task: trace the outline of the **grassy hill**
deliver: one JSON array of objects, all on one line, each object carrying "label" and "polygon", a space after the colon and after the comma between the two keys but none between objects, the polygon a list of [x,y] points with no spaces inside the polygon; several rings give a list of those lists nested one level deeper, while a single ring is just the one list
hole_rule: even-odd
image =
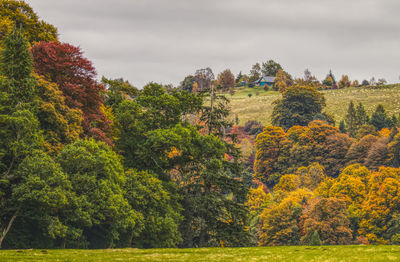
[{"label": "grassy hill", "polygon": [[[343,119],[347,110],[348,104],[352,99],[354,103],[362,102],[368,114],[371,114],[379,103],[383,104],[386,110],[391,114],[395,113],[396,115],[400,113],[400,84],[395,85],[389,85],[379,89],[365,88],[351,88],[321,91],[325,96],[327,104],[325,110],[334,116],[337,124]],[[281,97],[280,93],[276,91],[265,91],[259,87],[252,88],[244,87],[236,88],[236,93],[232,96],[229,94],[225,95],[231,100],[232,114],[232,120],[237,115],[239,118],[239,124],[242,125],[249,120],[256,120],[265,125],[271,124],[271,115],[273,107],[273,102]],[[252,94],[251,98],[247,94]]]},{"label": "grassy hill", "polygon": [[210,248],[188,249],[149,249],[145,250],[133,249],[82,250],[18,250],[0,251],[0,261],[136,261],[189,261],[193,262],[200,261],[228,261],[232,262],[239,261],[307,261],[309,262],[316,261],[320,262],[325,261],[400,261],[400,246],[323,246],[313,247],[301,246],[279,247],[228,248]]}]

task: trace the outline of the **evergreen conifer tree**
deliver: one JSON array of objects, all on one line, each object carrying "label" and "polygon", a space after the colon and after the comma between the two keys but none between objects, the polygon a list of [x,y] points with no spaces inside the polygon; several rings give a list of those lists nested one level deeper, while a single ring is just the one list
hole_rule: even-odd
[{"label": "evergreen conifer tree", "polygon": [[383,128],[388,128],[392,126],[392,121],[388,116],[384,109],[383,105],[379,104],[376,109],[374,113],[372,114],[370,122],[371,125],[375,126],[375,127],[377,131],[382,129]]},{"label": "evergreen conifer tree", "polygon": [[356,109],[355,109],[353,101],[350,101],[349,105],[345,118],[345,123],[350,136],[354,137],[356,135],[357,129],[357,116]]},{"label": "evergreen conifer tree", "polygon": [[320,246],[322,243],[320,239],[320,238],[319,234],[317,230],[315,230],[312,235],[309,243],[310,246]]},{"label": "evergreen conifer tree", "polygon": [[368,123],[369,119],[368,115],[367,115],[364,107],[362,103],[360,102],[356,108],[356,123],[357,127]]}]

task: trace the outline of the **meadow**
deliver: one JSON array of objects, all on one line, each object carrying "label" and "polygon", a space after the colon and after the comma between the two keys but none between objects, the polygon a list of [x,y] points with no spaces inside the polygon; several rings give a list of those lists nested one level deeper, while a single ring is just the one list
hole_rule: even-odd
[{"label": "meadow", "polygon": [[[342,89],[320,91],[325,95],[327,105],[325,111],[333,115],[338,124],[345,116],[347,110],[348,104],[351,100],[356,103],[362,102],[366,110],[369,115],[373,112],[378,104],[383,104],[386,110],[390,115],[394,114],[398,115],[400,112],[400,85],[393,85],[377,89],[357,87]],[[265,91],[260,87],[251,88],[245,87],[237,88],[233,97],[229,94],[225,95],[231,100],[231,106],[232,112],[231,117],[233,121],[237,115],[239,119],[239,125],[243,125],[249,120],[256,120],[265,125],[271,124],[271,115],[273,108],[273,102],[281,97],[280,93],[276,91]]]},{"label": "meadow", "polygon": [[400,246],[320,246],[316,247],[308,246],[287,246],[285,247],[263,247],[241,248],[209,248],[187,249],[117,249],[95,250],[12,250],[0,251],[0,261],[135,261],[139,262],[144,261],[190,261],[194,262],[199,261],[227,261],[231,262],[238,261],[307,261],[309,262],[316,261],[320,262],[325,261],[400,261]]}]

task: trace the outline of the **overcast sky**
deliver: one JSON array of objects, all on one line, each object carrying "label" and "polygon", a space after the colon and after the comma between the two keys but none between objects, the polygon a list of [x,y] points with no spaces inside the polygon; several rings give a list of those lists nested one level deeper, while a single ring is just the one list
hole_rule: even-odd
[{"label": "overcast sky", "polygon": [[198,0],[27,0],[41,18],[57,27],[61,41],[80,46],[88,58],[94,63],[99,75],[113,78],[122,77],[137,87],[141,87],[150,81],[176,85],[188,74],[194,74],[195,70],[200,68],[211,67],[216,75],[228,67],[235,75],[240,71],[247,74],[252,64],[273,59],[280,63],[286,71],[295,76],[302,76],[305,68],[309,68],[319,79],[324,78],[331,68],[337,79],[345,72],[352,79],[386,78],[390,82],[399,82],[400,68],[400,0]]}]

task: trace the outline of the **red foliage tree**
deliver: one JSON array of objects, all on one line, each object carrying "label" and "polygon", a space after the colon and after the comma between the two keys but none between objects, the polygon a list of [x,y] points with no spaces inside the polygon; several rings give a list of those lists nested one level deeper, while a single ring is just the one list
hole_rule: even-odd
[{"label": "red foliage tree", "polygon": [[86,134],[110,144],[113,142],[108,138],[106,134],[110,128],[110,123],[102,110],[103,99],[100,93],[104,91],[104,87],[95,80],[96,74],[95,69],[90,61],[84,57],[82,51],[78,48],[66,43],[50,42],[40,42],[32,47],[31,51],[34,59],[34,68],[35,72],[43,76],[48,80],[57,84],[65,97],[66,104],[72,108],[77,108],[81,110],[83,114],[83,127]]}]

